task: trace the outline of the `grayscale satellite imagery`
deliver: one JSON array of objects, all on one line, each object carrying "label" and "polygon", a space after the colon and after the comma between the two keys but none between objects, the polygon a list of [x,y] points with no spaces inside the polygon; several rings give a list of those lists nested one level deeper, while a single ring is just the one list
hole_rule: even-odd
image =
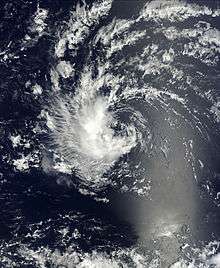
[{"label": "grayscale satellite imagery", "polygon": [[220,268],[220,0],[0,0],[0,268]]}]

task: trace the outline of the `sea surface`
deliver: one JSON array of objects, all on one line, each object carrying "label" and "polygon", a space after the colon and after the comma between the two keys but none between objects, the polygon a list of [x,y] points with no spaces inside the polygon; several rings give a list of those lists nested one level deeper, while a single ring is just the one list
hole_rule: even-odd
[{"label": "sea surface", "polygon": [[1,2],[0,15],[0,220],[0,267],[5,268],[19,267],[24,268],[122,268],[220,268],[220,61],[220,1],[158,0],[100,0],[96,1],[52,0],[8,0]]}]

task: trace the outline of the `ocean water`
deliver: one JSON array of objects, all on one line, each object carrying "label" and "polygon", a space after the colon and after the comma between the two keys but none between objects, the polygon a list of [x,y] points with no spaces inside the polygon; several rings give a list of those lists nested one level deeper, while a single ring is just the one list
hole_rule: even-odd
[{"label": "ocean water", "polygon": [[0,107],[1,163],[0,190],[1,206],[0,251],[0,267],[84,267],[191,268],[220,267],[219,243],[220,235],[219,209],[220,189],[219,149],[220,97],[219,93],[220,13],[219,1],[181,1],[177,0],[127,1],[34,1],[3,1],[0,19],[1,44],[0,51],[1,84]]}]

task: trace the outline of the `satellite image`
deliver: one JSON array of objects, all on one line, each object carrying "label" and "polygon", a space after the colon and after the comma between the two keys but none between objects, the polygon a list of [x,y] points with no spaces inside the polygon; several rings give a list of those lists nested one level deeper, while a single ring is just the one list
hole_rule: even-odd
[{"label": "satellite image", "polygon": [[220,268],[220,0],[1,0],[0,5],[0,268]]}]

